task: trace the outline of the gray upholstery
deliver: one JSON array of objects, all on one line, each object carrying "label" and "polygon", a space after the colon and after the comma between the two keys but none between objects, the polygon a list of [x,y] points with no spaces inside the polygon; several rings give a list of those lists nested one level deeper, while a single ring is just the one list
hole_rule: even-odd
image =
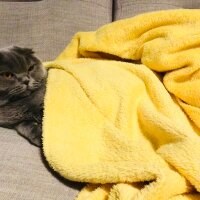
[{"label": "gray upholstery", "polygon": [[66,45],[74,34],[79,31],[91,31],[96,29],[102,25],[111,22],[112,17],[111,6],[111,0],[85,0],[81,1],[61,0],[56,1],[54,0],[41,0],[43,1],[29,2],[0,2],[0,28],[1,32],[0,39],[0,47],[15,44],[28,47],[33,47],[42,60],[47,60],[54,59]]},{"label": "gray upholstery", "polygon": [[198,0],[114,0],[114,10],[113,19],[116,20],[117,20],[134,16],[145,12],[149,12],[153,11],[171,9],[176,9],[180,8],[189,9],[196,9],[200,8],[200,1]]},{"label": "gray upholstery", "polygon": [[[157,10],[181,8],[200,8],[200,0],[109,0],[46,0],[31,2],[11,2],[0,0],[0,48],[6,46],[13,44],[28,47],[32,47],[36,51],[38,56],[44,61],[53,59],[63,50],[74,34],[78,31],[91,31],[111,21],[133,16],[144,12]],[[83,185],[70,182],[61,178],[49,168],[39,149],[30,144],[23,138],[17,135],[15,131],[0,128],[0,200],[73,200],[79,190]]]},{"label": "gray upholstery", "polygon": [[40,149],[26,142],[23,138],[18,136],[14,131],[6,129],[0,128],[0,161],[1,159],[0,168],[0,200],[56,200],[65,200],[69,198],[66,197],[70,197],[69,199],[73,199],[76,195],[77,191],[81,186],[80,184],[74,184],[62,179],[57,175],[49,170],[47,170],[47,166],[44,160],[41,155]]}]

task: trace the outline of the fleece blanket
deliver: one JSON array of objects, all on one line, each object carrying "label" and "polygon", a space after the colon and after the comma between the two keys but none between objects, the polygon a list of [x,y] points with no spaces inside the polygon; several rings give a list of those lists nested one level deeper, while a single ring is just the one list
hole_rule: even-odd
[{"label": "fleece blanket", "polygon": [[104,26],[94,32],[81,32],[76,34],[69,45],[54,61],[45,64],[49,69],[43,123],[43,148],[45,156],[50,166],[62,176],[69,180],[89,183],[79,194],[76,200],[193,200],[200,199],[200,50],[200,10],[169,10],[144,14],[131,18],[115,22]]}]

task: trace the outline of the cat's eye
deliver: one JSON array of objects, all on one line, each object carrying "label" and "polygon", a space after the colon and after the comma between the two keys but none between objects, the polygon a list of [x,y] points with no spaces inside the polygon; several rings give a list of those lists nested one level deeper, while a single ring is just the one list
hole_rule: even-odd
[{"label": "cat's eye", "polygon": [[36,66],[36,64],[34,64],[30,66],[28,70],[29,71],[33,71],[33,70]]},{"label": "cat's eye", "polygon": [[10,72],[2,72],[4,73],[0,73],[0,76],[6,79],[12,79],[14,76],[14,74]]}]

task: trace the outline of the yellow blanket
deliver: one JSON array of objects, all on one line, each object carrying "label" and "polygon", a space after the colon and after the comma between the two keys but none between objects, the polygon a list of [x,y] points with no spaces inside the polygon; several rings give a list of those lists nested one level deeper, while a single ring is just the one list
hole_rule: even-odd
[{"label": "yellow blanket", "polygon": [[[79,194],[77,200],[188,200],[200,199],[200,85],[200,10],[171,10],[144,14],[136,17],[115,22],[102,27],[95,32],[81,32],[76,34],[68,46],[54,62],[45,63],[49,70],[43,124],[43,148],[45,156],[51,167],[65,178],[75,181],[90,183]],[[136,59],[138,64],[133,64]]]}]

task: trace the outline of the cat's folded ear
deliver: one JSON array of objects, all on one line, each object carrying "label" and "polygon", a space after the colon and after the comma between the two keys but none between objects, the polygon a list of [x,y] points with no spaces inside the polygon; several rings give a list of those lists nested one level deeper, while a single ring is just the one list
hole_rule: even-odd
[{"label": "cat's folded ear", "polygon": [[31,55],[35,53],[31,48],[24,48],[16,46],[14,46],[10,49],[20,54],[27,55],[25,56]]}]

